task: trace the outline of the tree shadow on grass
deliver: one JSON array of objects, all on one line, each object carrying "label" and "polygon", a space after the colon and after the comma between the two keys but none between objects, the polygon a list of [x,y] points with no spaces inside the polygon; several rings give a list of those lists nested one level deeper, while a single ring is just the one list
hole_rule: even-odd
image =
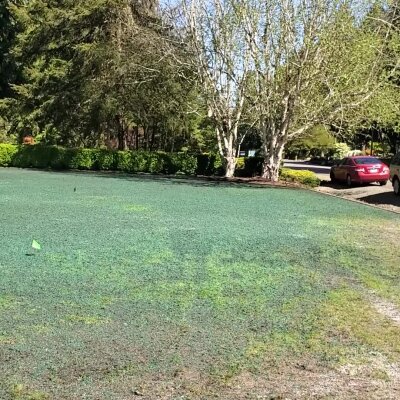
[{"label": "tree shadow on grass", "polygon": [[70,170],[49,170],[33,169],[36,171],[78,176],[90,176],[103,178],[118,179],[125,180],[129,182],[158,182],[167,185],[186,185],[194,187],[225,187],[269,189],[287,189],[300,188],[295,184],[281,182],[277,183],[269,182],[260,178],[236,178],[228,179],[223,177],[215,176],[210,177],[206,176],[167,175],[159,175],[143,173],[136,174],[132,174],[116,171],[92,171]]}]

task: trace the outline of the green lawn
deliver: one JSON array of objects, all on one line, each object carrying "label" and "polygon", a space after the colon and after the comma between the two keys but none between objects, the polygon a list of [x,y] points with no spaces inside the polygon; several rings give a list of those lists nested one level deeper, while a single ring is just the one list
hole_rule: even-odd
[{"label": "green lawn", "polygon": [[[204,399],[315,398],[394,398],[399,389],[400,363],[400,328],[375,307],[376,298],[388,301],[400,309],[399,216],[388,212],[303,190],[260,188],[172,179],[88,173],[60,173],[26,170],[0,169],[0,399],[63,399]],[[43,249],[34,256],[29,256],[32,239],[38,240]]]}]

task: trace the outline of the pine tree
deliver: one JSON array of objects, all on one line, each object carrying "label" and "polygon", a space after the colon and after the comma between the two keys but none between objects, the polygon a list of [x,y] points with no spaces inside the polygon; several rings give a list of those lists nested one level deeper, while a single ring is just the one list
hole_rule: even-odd
[{"label": "pine tree", "polygon": [[42,134],[47,143],[94,146],[104,143],[108,139],[117,139],[119,148],[124,150],[128,133],[141,126],[147,134],[146,147],[152,147],[156,136],[160,145],[162,138],[157,131],[169,131],[181,120],[180,126],[189,126],[186,108],[192,96],[191,84],[185,77],[189,74],[181,74],[174,61],[184,53],[170,41],[170,32],[163,27],[162,21],[157,14],[157,2],[135,2],[128,0],[88,0],[84,2],[75,0],[51,1],[31,0],[26,7],[14,7],[13,16],[23,27],[13,51],[23,66],[24,83],[13,86],[18,99],[9,101],[13,116],[15,130],[29,130]]}]

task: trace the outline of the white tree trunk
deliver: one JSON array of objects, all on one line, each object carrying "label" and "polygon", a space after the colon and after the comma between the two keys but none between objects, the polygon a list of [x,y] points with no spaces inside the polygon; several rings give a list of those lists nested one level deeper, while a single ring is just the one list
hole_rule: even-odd
[{"label": "white tree trunk", "polygon": [[272,143],[266,143],[264,146],[265,157],[263,166],[262,177],[269,180],[276,183],[279,179],[279,173],[281,162],[283,157],[283,153],[285,145],[285,142],[279,140],[276,144],[271,146]]},{"label": "white tree trunk", "polygon": [[224,130],[224,127],[215,129],[217,134],[219,151],[224,163],[225,175],[223,175],[227,178],[232,178],[235,172],[237,160],[236,157],[237,151],[237,125],[232,128],[227,130],[226,127]]},{"label": "white tree trunk", "polygon": [[236,167],[236,160],[235,156],[231,155],[229,156],[224,157],[225,167],[225,176],[226,178],[230,178],[234,177],[234,175]]}]

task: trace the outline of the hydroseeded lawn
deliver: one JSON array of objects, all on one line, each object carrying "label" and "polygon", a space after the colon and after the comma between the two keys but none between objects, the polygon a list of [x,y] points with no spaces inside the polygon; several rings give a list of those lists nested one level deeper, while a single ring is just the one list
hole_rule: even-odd
[{"label": "hydroseeded lawn", "polygon": [[[172,179],[88,173],[59,173],[28,170],[0,169],[0,399],[159,399],[264,398],[330,396],[338,398],[389,398],[399,393],[400,329],[395,323],[378,311],[370,297],[371,293],[400,307],[399,217],[391,213],[302,190],[260,188]],[[31,257],[30,244],[34,238],[42,245],[42,250]]]}]

